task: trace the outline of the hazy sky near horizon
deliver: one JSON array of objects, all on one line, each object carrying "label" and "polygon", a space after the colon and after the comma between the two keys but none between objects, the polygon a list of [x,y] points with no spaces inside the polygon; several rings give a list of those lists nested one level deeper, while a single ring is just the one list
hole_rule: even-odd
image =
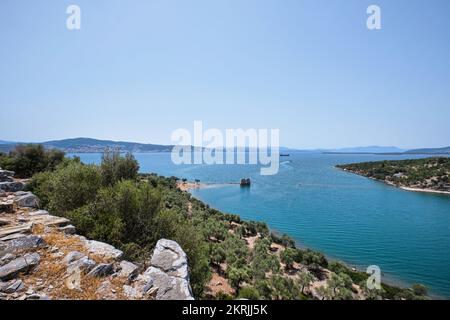
[{"label": "hazy sky near horizon", "polygon": [[[66,138],[81,137],[169,144],[172,131],[178,128],[193,130],[193,120],[203,120],[205,128],[280,128],[281,145],[300,148],[331,148],[374,145],[393,145],[406,148],[448,146],[450,141],[450,0],[201,0],[131,0],[127,1],[101,0],[42,1],[2,0],[0,4],[0,139],[33,142]],[[381,6],[382,30],[371,31],[366,28],[367,8],[371,3]],[[66,27],[66,9],[72,3],[81,7],[81,30],[69,31]]]}]

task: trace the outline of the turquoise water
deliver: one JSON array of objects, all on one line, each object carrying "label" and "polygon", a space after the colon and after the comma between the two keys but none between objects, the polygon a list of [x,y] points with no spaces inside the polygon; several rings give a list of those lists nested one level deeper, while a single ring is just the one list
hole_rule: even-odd
[{"label": "turquoise water", "polygon": [[[341,260],[363,270],[370,265],[378,265],[381,269],[385,280],[402,285],[422,283],[428,286],[432,294],[450,299],[450,196],[444,195],[408,192],[359,176],[335,169],[335,164],[388,159],[404,159],[404,156],[356,155],[332,155],[309,153],[294,153],[289,157],[281,158],[280,171],[276,176],[260,176],[258,166],[237,166],[215,165],[177,166],[171,163],[169,153],[156,154],[136,154],[142,172],[153,172],[168,176],[173,175],[191,180],[199,178],[202,182],[226,184],[192,191],[194,196],[223,211],[239,214],[245,219],[265,221],[273,230],[289,234],[301,245],[320,251],[332,258]],[[225,185],[231,182],[237,182],[244,177],[252,178],[252,188],[241,188],[237,185]],[[96,163],[101,159],[99,154],[78,154],[84,162]]]}]

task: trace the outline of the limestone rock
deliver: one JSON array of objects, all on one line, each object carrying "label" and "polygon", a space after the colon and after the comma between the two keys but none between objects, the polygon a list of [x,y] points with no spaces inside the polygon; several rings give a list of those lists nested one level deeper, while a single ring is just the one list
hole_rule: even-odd
[{"label": "limestone rock", "polygon": [[187,258],[186,254],[176,242],[165,239],[161,239],[157,243],[150,262],[152,266],[145,271],[142,278],[149,280],[153,287],[157,287],[156,296],[156,300],[193,300],[192,292],[189,281]]},{"label": "limestone rock", "polygon": [[94,261],[90,259],[86,256],[85,256],[80,259],[74,261],[69,264],[67,268],[67,274],[71,274],[78,271],[86,273],[90,272],[95,266],[96,265],[95,261]]},{"label": "limestone rock", "polygon": [[7,170],[0,169],[0,181],[8,181],[3,179],[11,179],[9,178],[14,177],[15,173],[15,172]]},{"label": "limestone rock", "polygon": [[18,279],[19,280],[12,280],[4,283],[0,283],[0,292],[11,294],[22,290],[25,288],[24,284],[22,280]]},{"label": "limestone rock", "polygon": [[63,227],[58,228],[59,231],[63,232],[63,233],[68,235],[72,235],[76,233],[76,228],[72,225],[68,225]]},{"label": "limestone rock", "polygon": [[101,295],[103,299],[112,300],[116,299],[117,297],[115,293],[115,291],[110,281],[106,280],[102,282],[96,291],[97,294]]},{"label": "limestone rock", "polygon": [[125,295],[126,296],[131,299],[140,299],[144,296],[139,291],[132,287],[128,285],[124,285],[123,287],[123,291]]},{"label": "limestone rock", "polygon": [[158,288],[156,295],[156,300],[193,300],[193,297],[190,285],[188,280],[182,278],[171,276],[161,270],[154,267],[149,267],[146,271],[144,275],[152,279],[153,281],[153,286]]},{"label": "limestone rock", "polygon": [[87,275],[87,276],[96,277],[104,277],[109,275],[112,274],[113,270],[113,264],[109,263],[110,264],[104,263],[102,264],[100,264],[93,268]]},{"label": "limestone rock", "polygon": [[157,243],[152,256],[151,261],[151,265],[165,272],[171,276],[188,279],[188,270],[187,257],[185,253],[178,244],[174,241],[165,239],[160,239]]},{"label": "limestone rock", "polygon": [[15,259],[5,265],[0,267],[0,280],[8,280],[14,278],[17,274],[22,273],[26,273],[32,269],[39,264],[40,259],[40,255],[37,253],[32,253],[30,254],[26,254],[23,256]]},{"label": "limestone rock", "polygon": [[0,231],[0,238],[2,238],[12,234],[20,233],[23,234],[29,233],[31,232],[32,224],[23,224],[25,225],[16,226],[1,228]]},{"label": "limestone rock", "polygon": [[28,193],[21,195],[17,197],[14,201],[19,207],[23,207],[36,208],[39,206],[39,200],[35,195],[30,192],[26,192]]},{"label": "limestone rock", "polygon": [[14,254],[10,253],[6,253],[2,255],[2,253],[0,253],[0,266],[2,266],[8,263],[16,258],[16,256]]},{"label": "limestone rock", "polygon": [[45,246],[45,242],[41,236],[35,235],[27,235],[29,236],[20,237],[16,239],[11,240],[6,243],[6,248],[3,250],[7,251],[26,250],[34,248],[41,247]]},{"label": "limestone rock", "polygon": [[19,191],[24,189],[25,184],[21,182],[14,182],[16,181],[11,182],[5,181],[7,182],[0,182],[0,190],[2,190],[6,192],[14,192]]},{"label": "limestone rock", "polygon": [[21,238],[24,237],[26,237],[26,235],[21,233],[14,233],[16,234],[11,234],[7,236],[0,238],[0,241],[6,241],[4,242],[8,241]]},{"label": "limestone rock", "polygon": [[131,280],[135,278],[138,274],[138,267],[134,264],[125,260],[120,262],[120,267],[121,269],[119,273],[119,276],[126,278],[129,280]]},{"label": "limestone rock", "polygon": [[68,265],[77,260],[79,260],[84,257],[86,257],[85,255],[80,252],[76,251],[71,251],[73,252],[70,252],[65,256],[63,260],[62,260],[64,264]]},{"label": "limestone rock", "polygon": [[52,215],[38,215],[30,217],[30,221],[37,224],[42,224],[47,227],[63,227],[70,223],[70,220],[66,218],[54,216]]},{"label": "limestone rock", "polygon": [[36,216],[49,215],[49,212],[45,210],[36,210],[38,211],[31,212],[30,211],[29,216]]},{"label": "limestone rock", "polygon": [[86,240],[85,245],[90,253],[105,256],[103,257],[114,259],[120,259],[120,258],[123,254],[123,252],[108,244],[101,242],[93,240]]}]

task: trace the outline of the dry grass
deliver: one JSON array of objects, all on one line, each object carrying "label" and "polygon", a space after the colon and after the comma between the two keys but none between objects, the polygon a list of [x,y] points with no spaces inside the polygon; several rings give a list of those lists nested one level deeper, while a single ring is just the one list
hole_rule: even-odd
[{"label": "dry grass", "polygon": [[[70,289],[66,286],[65,282],[68,276],[66,272],[67,266],[62,263],[62,258],[72,251],[78,251],[84,254],[97,263],[107,263],[106,258],[89,253],[81,240],[77,237],[71,235],[67,235],[52,228],[49,232],[45,233],[43,224],[35,224],[32,230],[34,234],[41,235],[49,247],[37,250],[41,257],[40,265],[34,272],[23,279],[26,285],[39,289],[45,290],[45,294],[54,299],[73,300],[98,300],[103,299],[104,293],[98,293],[97,290],[104,280],[110,280],[112,289],[117,292],[112,292],[108,296],[117,299],[127,299],[123,294],[122,287],[124,283],[124,279],[114,278],[115,279],[86,277],[83,273],[80,278],[80,289]],[[53,247],[57,247],[59,252],[64,254],[60,257],[56,257],[54,253],[50,252]],[[45,280],[42,286],[37,285],[44,280]]]}]

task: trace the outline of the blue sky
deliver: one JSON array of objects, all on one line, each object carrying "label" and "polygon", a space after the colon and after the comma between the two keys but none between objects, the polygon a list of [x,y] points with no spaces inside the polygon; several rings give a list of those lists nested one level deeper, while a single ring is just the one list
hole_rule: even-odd
[{"label": "blue sky", "polygon": [[[179,128],[192,129],[194,120],[203,120],[205,128],[280,128],[281,145],[302,148],[331,148],[368,145],[393,145],[401,147],[433,147],[450,145],[450,1],[444,0],[213,0],[145,0],[47,1],[1,0],[0,5],[0,140],[40,141],[73,137],[87,137],[168,144],[172,130]],[[380,5],[382,12],[382,30],[370,31],[366,28],[366,8],[371,4]],[[66,8],[71,3],[81,7],[81,31],[66,30]]]}]

